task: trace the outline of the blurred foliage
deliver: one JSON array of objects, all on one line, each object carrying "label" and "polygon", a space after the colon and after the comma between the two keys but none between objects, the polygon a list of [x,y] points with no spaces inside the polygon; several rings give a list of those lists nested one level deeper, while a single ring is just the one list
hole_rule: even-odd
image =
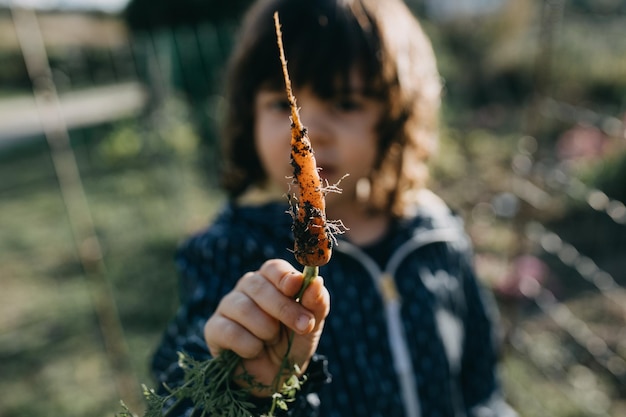
[{"label": "blurred foliage", "polygon": [[127,163],[134,160],[154,157],[160,159],[164,157],[175,159],[180,158],[186,158],[197,153],[199,146],[199,140],[189,120],[189,107],[183,102],[172,97],[161,107],[156,109],[148,118],[137,121],[128,121],[115,127],[107,137],[98,143],[96,150],[98,155],[110,164],[121,163]]},{"label": "blurred foliage", "polygon": [[[119,410],[119,395],[116,391],[102,341],[91,296],[92,287],[83,274],[47,146],[42,142],[36,142],[0,153],[0,230],[0,274],[4,288],[0,293],[0,388],[3,393],[0,405],[0,415],[7,417],[34,415],[59,416],[110,415]],[[209,189],[194,169],[198,142],[189,123],[185,104],[175,100],[167,103],[156,124],[128,120],[94,129],[72,131],[71,137],[104,258],[107,278],[113,289],[138,381],[149,383],[148,362],[163,329],[178,305],[173,254],[180,239],[206,224],[222,201],[219,191]]]},{"label": "blurred foliage", "polygon": [[232,0],[226,1],[212,0],[130,0],[124,14],[127,21],[132,30],[151,30],[166,27],[188,26],[207,22],[218,23],[237,20],[251,2],[250,0]]},{"label": "blurred foliage", "polygon": [[0,98],[19,92],[27,91],[31,84],[21,55],[16,51],[4,51],[0,49],[0,83],[3,87],[0,91]]},{"label": "blurred foliage", "polygon": [[583,104],[596,109],[600,108],[611,115],[626,106],[626,62],[623,58],[626,54],[626,37],[623,32],[626,25],[626,13],[614,15],[589,17],[578,15],[567,15],[560,26],[552,59],[553,65],[553,83],[551,93],[560,99],[575,104]]},{"label": "blurred foliage", "polygon": [[595,168],[591,172],[587,174],[590,178],[590,183],[607,194],[611,198],[622,202],[626,202],[626,187],[624,181],[626,178],[626,151],[623,151],[618,154],[610,156],[597,163]]},{"label": "blurred foliage", "polygon": [[622,0],[568,0],[568,7],[572,10],[579,13],[610,14],[626,13],[626,1]]}]

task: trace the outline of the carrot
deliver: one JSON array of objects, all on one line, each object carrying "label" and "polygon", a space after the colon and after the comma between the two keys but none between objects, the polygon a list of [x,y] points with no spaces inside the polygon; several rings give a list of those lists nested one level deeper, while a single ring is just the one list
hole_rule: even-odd
[{"label": "carrot", "polygon": [[[303,266],[303,283],[295,298],[299,303],[304,292],[309,285],[318,275],[319,267],[328,263],[331,257],[334,239],[329,226],[334,224],[327,222],[325,210],[325,192],[330,191],[340,191],[336,186],[324,187],[320,178],[312,146],[305,127],[301,123],[287,68],[278,13],[275,12],[274,19],[281,62],[291,114],[291,163],[294,174],[293,179],[298,188],[298,197],[291,195],[290,199],[293,220],[292,229],[294,233],[294,252],[296,260]],[[280,401],[284,404],[286,399],[281,392],[292,392],[287,398],[292,398],[295,390],[289,390],[289,385],[293,383],[298,384],[298,380],[295,376],[293,367],[290,363],[289,357],[295,334],[292,330],[289,335],[287,349],[282,361],[280,369],[274,380],[273,386],[275,393],[272,397],[272,403],[268,415],[273,416],[276,409],[281,406]]]},{"label": "carrot", "polygon": [[327,222],[325,211],[325,189],[319,174],[312,146],[306,129],[301,123],[295,97],[293,93],[287,67],[279,21],[277,12],[274,18],[282,67],[291,114],[291,162],[294,172],[294,181],[298,187],[299,196],[291,198],[294,222],[292,227],[295,239],[294,252],[297,261],[303,266],[316,267],[324,265],[329,262],[332,253],[333,241]]}]

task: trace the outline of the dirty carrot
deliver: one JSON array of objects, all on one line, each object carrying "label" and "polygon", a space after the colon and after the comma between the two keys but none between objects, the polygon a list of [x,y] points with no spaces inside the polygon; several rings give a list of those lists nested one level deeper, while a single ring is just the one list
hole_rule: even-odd
[{"label": "dirty carrot", "polygon": [[325,211],[325,189],[319,174],[313,150],[306,128],[301,123],[295,97],[293,93],[287,67],[278,15],[276,12],[274,18],[280,57],[291,115],[291,162],[294,172],[294,181],[298,188],[298,197],[292,199],[293,219],[293,230],[295,239],[294,252],[297,261],[303,266],[318,267],[328,263],[331,257],[333,243],[327,223]]},{"label": "dirty carrot", "polygon": [[[291,115],[291,164],[294,172],[293,179],[298,189],[298,196],[290,196],[293,221],[292,229],[294,233],[294,252],[296,260],[303,266],[303,283],[295,298],[298,302],[309,284],[318,276],[319,267],[328,263],[331,257],[334,239],[331,230],[334,224],[327,222],[325,210],[325,193],[329,191],[340,191],[336,186],[324,187],[317,168],[312,146],[305,127],[301,123],[287,68],[278,13],[274,13],[274,19],[280,58]],[[274,391],[278,392],[281,385],[297,383],[294,372],[294,366],[290,365],[289,356],[295,334],[292,330],[289,335],[287,349],[282,361],[281,368],[274,381]],[[272,416],[281,399],[283,404],[290,399],[275,395],[268,415]],[[281,382],[287,377],[287,382]]]}]

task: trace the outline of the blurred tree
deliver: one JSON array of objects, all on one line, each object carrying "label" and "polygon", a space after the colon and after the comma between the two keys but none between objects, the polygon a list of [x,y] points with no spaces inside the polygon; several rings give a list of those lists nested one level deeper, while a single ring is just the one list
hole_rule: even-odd
[{"label": "blurred tree", "polygon": [[613,14],[616,13],[626,13],[626,0],[569,0],[567,6],[570,10],[582,13]]},{"label": "blurred tree", "polygon": [[123,13],[131,30],[145,30],[166,27],[175,27],[193,25],[208,22],[216,23],[224,21],[230,21],[238,19],[247,6],[252,2],[248,0],[231,0],[227,1],[211,0],[131,0]]},{"label": "blurred tree", "polygon": [[171,93],[183,95],[190,104],[192,124],[202,140],[203,150],[198,164],[208,170],[208,180],[215,178],[219,163],[217,148],[219,106],[222,84],[221,80],[223,68],[231,47],[235,26],[252,0],[131,0],[122,15],[137,44],[136,55],[139,60],[139,75],[152,90],[154,110],[165,104],[165,98]]}]

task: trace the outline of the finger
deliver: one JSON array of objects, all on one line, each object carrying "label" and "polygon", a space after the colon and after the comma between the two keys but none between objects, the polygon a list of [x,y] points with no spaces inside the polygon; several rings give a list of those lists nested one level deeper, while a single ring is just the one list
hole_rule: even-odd
[{"label": "finger", "polygon": [[327,289],[324,285],[324,281],[322,277],[318,275],[309,285],[309,286],[302,295],[301,302],[302,306],[312,312],[315,318],[317,323],[324,320],[328,315],[330,311],[330,295]]},{"label": "finger", "polygon": [[315,321],[314,314],[292,299],[298,291],[302,283],[302,274],[296,271],[287,261],[267,261],[261,268],[258,273],[248,274],[238,283],[238,290],[245,293],[258,305],[260,309],[298,333],[307,333],[313,329]]},{"label": "finger", "polygon": [[265,277],[280,291],[285,295],[289,297],[293,297],[298,293],[303,281],[302,273],[295,269],[291,264],[284,260],[280,259],[273,259],[265,262],[261,267],[258,272]]},{"label": "finger", "polygon": [[204,329],[205,339],[211,355],[215,357],[225,350],[231,350],[243,358],[250,358],[255,357],[264,349],[264,343],[242,326],[235,322],[219,314],[214,314],[206,323]]},{"label": "finger", "polygon": [[[277,343],[279,337],[280,325],[279,321],[263,310],[256,301],[246,294],[249,293],[254,293],[256,297],[285,297],[274,288],[261,277],[253,274],[246,278],[247,284],[237,286],[238,290],[232,292],[223,301],[224,306],[219,309],[220,313],[226,318],[231,320],[237,323],[246,329],[253,335],[260,339],[267,344],[272,344]],[[261,289],[262,284],[267,288]],[[268,296],[263,293],[270,293]]]}]

